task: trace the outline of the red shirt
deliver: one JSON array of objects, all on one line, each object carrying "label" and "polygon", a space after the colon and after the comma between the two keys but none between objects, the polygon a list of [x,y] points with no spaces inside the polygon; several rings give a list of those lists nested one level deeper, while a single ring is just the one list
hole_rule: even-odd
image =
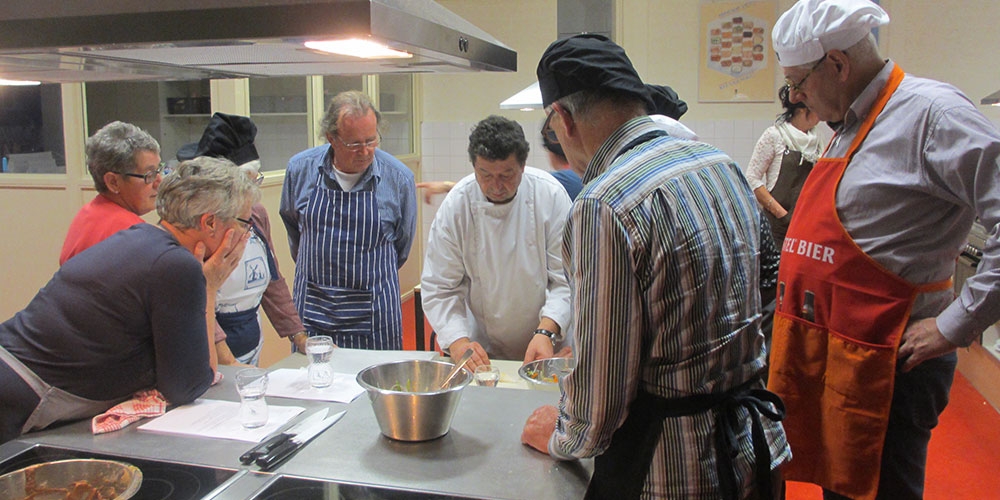
[{"label": "red shirt", "polygon": [[92,201],[82,207],[73,219],[64,242],[59,260],[60,266],[72,257],[121,230],[126,229],[136,224],[145,222],[141,217],[115,203],[99,193]]}]

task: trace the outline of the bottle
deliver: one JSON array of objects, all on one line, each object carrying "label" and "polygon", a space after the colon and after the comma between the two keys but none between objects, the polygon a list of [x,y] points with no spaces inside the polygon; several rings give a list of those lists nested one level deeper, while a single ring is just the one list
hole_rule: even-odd
[{"label": "bottle", "polygon": [[801,317],[806,320],[812,322],[815,320],[814,311],[814,292],[806,290],[804,294],[804,300],[801,313]]}]

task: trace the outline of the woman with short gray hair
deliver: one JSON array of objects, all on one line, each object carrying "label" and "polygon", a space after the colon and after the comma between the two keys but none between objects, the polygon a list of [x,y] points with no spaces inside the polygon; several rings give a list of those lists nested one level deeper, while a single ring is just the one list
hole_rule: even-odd
[{"label": "woman with short gray hair", "polygon": [[82,207],[72,222],[64,242],[59,261],[61,265],[72,257],[117,232],[145,221],[140,217],[155,209],[155,200],[164,168],[160,160],[160,146],[149,133],[130,123],[115,121],[104,126],[86,141],[87,166],[99,195]]},{"label": "woman with short gray hair", "polygon": [[163,180],[157,202],[160,224],[140,224],[113,235],[65,263],[24,309],[0,326],[0,422],[0,443],[59,421],[93,417],[142,390],[155,389],[172,405],[187,404],[202,394],[212,382],[217,364],[214,342],[214,306],[217,290],[239,262],[247,239],[251,207],[261,197],[256,184],[230,162],[206,157],[183,163]]}]

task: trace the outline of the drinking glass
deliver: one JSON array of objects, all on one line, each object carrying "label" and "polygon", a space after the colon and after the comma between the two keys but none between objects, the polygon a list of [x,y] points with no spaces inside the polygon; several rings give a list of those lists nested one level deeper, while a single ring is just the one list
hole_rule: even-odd
[{"label": "drinking glass", "polygon": [[308,377],[310,386],[314,388],[324,388],[331,385],[334,377],[333,369],[331,364],[332,354],[335,347],[330,336],[313,336],[306,340],[306,353],[309,358]]},{"label": "drinking glass", "polygon": [[481,365],[476,367],[474,374],[474,380],[477,385],[488,387],[496,387],[500,379],[500,370],[498,367],[491,365]]},{"label": "drinking glass", "polygon": [[268,381],[268,374],[265,369],[257,368],[245,368],[236,373],[236,384],[241,400],[239,415],[241,425],[247,429],[257,428],[265,425],[268,419],[268,408],[265,397]]}]

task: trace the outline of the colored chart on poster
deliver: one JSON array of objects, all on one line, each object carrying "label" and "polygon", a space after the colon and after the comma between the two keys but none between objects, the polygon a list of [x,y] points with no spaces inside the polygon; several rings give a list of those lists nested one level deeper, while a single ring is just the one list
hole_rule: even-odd
[{"label": "colored chart on poster", "polygon": [[773,102],[775,94],[773,52],[770,41],[770,34],[775,19],[776,3],[772,0],[738,2],[726,1],[705,2],[701,6],[701,60],[699,71],[699,102]]}]

